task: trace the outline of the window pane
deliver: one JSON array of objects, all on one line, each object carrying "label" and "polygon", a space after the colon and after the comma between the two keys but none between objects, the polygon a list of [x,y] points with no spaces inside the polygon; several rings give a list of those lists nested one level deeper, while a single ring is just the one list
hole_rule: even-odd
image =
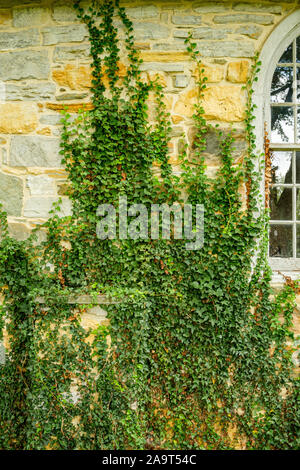
[{"label": "window pane", "polygon": [[292,225],[278,225],[272,224],[270,227],[270,240],[269,253],[270,257],[278,257],[287,258],[293,256],[292,239]]},{"label": "window pane", "polygon": [[286,102],[293,102],[293,71],[292,67],[276,67],[273,77],[271,87],[271,102],[275,102],[279,103]]},{"label": "window pane", "polygon": [[297,187],[296,194],[296,219],[299,220],[300,220],[300,189],[298,188]]},{"label": "window pane", "polygon": [[292,45],[291,43],[284,52],[281,57],[279,61],[281,63],[291,63],[293,62]]},{"label": "window pane", "polygon": [[297,90],[297,101],[299,104],[300,100],[300,67],[297,67],[297,76],[296,78],[297,82],[296,80]]},{"label": "window pane", "polygon": [[296,152],[295,156],[296,170],[296,178],[295,180],[299,185],[300,181],[300,152]]},{"label": "window pane", "polygon": [[300,62],[300,38],[299,36],[296,40],[296,62]]},{"label": "window pane", "polygon": [[[275,184],[275,183],[280,184],[285,184],[292,183],[292,157],[293,153],[290,151],[273,151],[271,160],[272,176],[272,183]],[[300,158],[299,159],[299,166],[300,164]],[[299,168],[300,171],[300,165]],[[300,153],[299,156],[300,157]]]},{"label": "window pane", "polygon": [[270,214],[271,220],[292,220],[292,188],[288,188],[280,186],[273,186],[270,191]]},{"label": "window pane", "polygon": [[297,247],[296,253],[296,257],[299,258],[300,258],[300,225],[297,225],[296,228]]},{"label": "window pane", "polygon": [[271,108],[271,142],[275,143],[294,142],[294,124],[293,107],[273,106]]},{"label": "window pane", "polygon": [[300,107],[298,107],[297,112],[297,142],[300,142]]}]

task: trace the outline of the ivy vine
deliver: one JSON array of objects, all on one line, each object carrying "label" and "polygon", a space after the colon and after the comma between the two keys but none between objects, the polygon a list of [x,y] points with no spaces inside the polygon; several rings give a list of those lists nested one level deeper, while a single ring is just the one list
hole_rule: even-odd
[{"label": "ivy vine", "polygon": [[[6,331],[7,351],[5,364],[0,365],[0,448],[5,449],[228,449],[240,447],[250,449],[299,449],[299,383],[294,376],[292,359],[294,338],[291,329],[297,283],[290,282],[275,296],[270,286],[271,274],[267,258],[268,234],[268,213],[259,197],[261,171],[255,149],[254,108],[252,101],[252,86],[260,65],[256,56],[246,88],[248,98],[245,125],[248,150],[243,162],[237,164],[234,153],[235,131],[225,133],[207,124],[201,102],[207,84],[199,53],[190,37],[186,42],[191,58],[197,64],[199,93],[194,115],[195,138],[193,144],[181,153],[181,176],[173,175],[168,153],[171,127],[165,105],[163,88],[156,79],[145,81],[140,71],[141,60],[135,48],[133,26],[118,0],[94,1],[87,11],[75,0],[74,7],[89,31],[93,72],[93,110],[80,112],[75,120],[66,110],[62,122],[61,155],[68,174],[69,194],[73,207],[72,216],[61,218],[56,208],[48,221],[25,241],[17,241],[9,236],[5,212],[1,213],[0,279],[2,296],[1,329]],[[150,209],[151,204],[185,202],[205,205],[205,241],[202,250],[185,250],[185,240],[99,240],[96,234],[97,206],[109,203],[118,206],[119,195],[127,195],[128,204],[141,203]],[[89,305],[71,304],[69,300],[83,293],[96,296],[101,292],[114,300],[107,308],[109,322],[93,330],[84,328],[81,320]],[[209,132],[215,132],[219,138],[219,170],[214,180],[206,176],[204,153]],[[116,18],[125,33],[125,46],[128,62],[125,76],[120,76],[121,53]],[[149,99],[156,102],[156,118],[154,123],[148,120]],[[46,230],[46,240],[38,243],[39,230]],[[153,174],[153,163],[159,165],[160,177]],[[241,187],[247,195],[246,208],[241,195]]]}]

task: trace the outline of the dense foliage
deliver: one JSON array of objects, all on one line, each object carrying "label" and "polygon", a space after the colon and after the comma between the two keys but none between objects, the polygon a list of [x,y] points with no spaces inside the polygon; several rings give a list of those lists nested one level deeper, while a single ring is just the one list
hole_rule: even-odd
[{"label": "dense foliage", "polygon": [[[182,175],[174,176],[168,160],[168,145],[171,128],[164,104],[162,86],[156,81],[145,81],[139,69],[141,62],[135,49],[132,25],[118,1],[106,0],[85,11],[76,0],[77,14],[89,29],[93,67],[93,111],[81,112],[75,121],[66,111],[63,121],[61,154],[69,176],[69,195],[73,204],[73,216],[61,218],[56,210],[45,225],[23,243],[9,237],[5,213],[1,217],[0,275],[3,298],[2,327],[6,326],[9,342],[5,365],[0,365],[0,448],[8,449],[226,449],[237,447],[252,449],[294,449],[298,447],[297,382],[293,375],[291,330],[296,284],[290,283],[276,297],[272,296],[267,258],[267,217],[259,198],[260,175],[253,125],[252,84],[259,65],[256,60],[246,88],[248,96],[245,125],[248,148],[244,161],[238,164],[234,156],[234,131],[224,134],[206,123],[201,103],[206,81],[195,45],[188,38],[187,48],[198,67],[199,100],[194,113],[195,137],[193,145],[182,153]],[[120,195],[126,195],[129,203],[157,204],[183,202],[205,205],[205,243],[201,250],[186,250],[184,240],[131,240],[99,240],[96,235],[97,207],[102,203],[113,203],[117,208]],[[91,331],[82,328],[81,318],[88,306],[70,304],[69,299],[84,292],[93,295],[104,293],[114,301],[107,307],[109,323]],[[215,179],[206,177],[203,153],[209,131],[219,135],[219,170]],[[117,17],[124,31],[128,65],[125,77],[119,77],[120,45],[115,21]],[[153,123],[148,120],[148,104],[156,102],[156,117]],[[48,231],[46,241],[38,243],[35,236],[43,229]],[[153,162],[159,164],[160,178],[153,175]],[[247,205],[243,204],[242,191],[247,192]]]}]

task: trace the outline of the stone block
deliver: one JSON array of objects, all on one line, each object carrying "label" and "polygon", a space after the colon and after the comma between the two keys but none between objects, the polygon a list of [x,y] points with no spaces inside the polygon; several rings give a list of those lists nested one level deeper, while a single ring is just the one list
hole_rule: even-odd
[{"label": "stone block", "polygon": [[254,12],[263,12],[277,14],[281,14],[282,10],[282,6],[281,5],[277,5],[258,3],[237,3],[233,5],[233,10],[237,11]]},{"label": "stone block", "polygon": [[30,235],[31,231],[29,227],[26,224],[22,223],[14,223],[10,222],[9,224],[8,222],[8,228],[10,236],[18,240],[22,241],[27,239]]},{"label": "stone block", "polygon": [[74,8],[71,1],[61,0],[54,2],[52,9],[53,9],[52,14],[52,16],[53,20],[59,23],[64,22],[74,22],[79,21],[76,10]]},{"label": "stone block", "polygon": [[241,60],[243,61],[231,62],[228,64],[227,73],[227,80],[233,83],[245,83],[248,77],[249,73],[249,67],[250,69],[249,62],[246,60]]},{"label": "stone block", "polygon": [[54,196],[56,191],[55,192],[55,187],[54,180],[48,176],[46,175],[29,175],[26,179],[26,185],[29,190],[31,196]]},{"label": "stone block", "polygon": [[172,23],[176,25],[197,25],[201,24],[202,21],[201,16],[193,15],[186,15],[176,14],[172,16]]},{"label": "stone block", "polygon": [[20,83],[20,85],[10,84],[10,83],[6,85],[6,99],[9,101],[24,101],[28,100],[33,101],[39,101],[53,99],[55,94],[56,88],[54,84],[49,82],[39,82],[30,84],[24,83]]},{"label": "stone block", "polygon": [[5,134],[24,134],[29,133],[35,130],[38,124],[37,112],[35,104],[25,103],[4,103],[0,105],[0,133]]},{"label": "stone block", "polygon": [[243,25],[236,29],[236,33],[250,37],[252,39],[258,39],[261,34],[262,34],[263,30],[261,27],[254,25]]},{"label": "stone block", "polygon": [[144,62],[180,62],[189,60],[189,56],[187,52],[163,52],[165,51],[159,52],[145,51],[140,54]]},{"label": "stone block", "polygon": [[60,62],[76,60],[86,59],[90,57],[90,46],[88,45],[73,45],[69,46],[59,46],[55,47],[54,54],[54,61],[56,62]]},{"label": "stone block", "polygon": [[126,8],[126,12],[127,14],[130,18],[139,19],[144,20],[142,19],[149,18],[154,18],[158,17],[159,11],[157,7],[153,5],[144,5],[146,6],[141,5],[143,6],[131,7]]},{"label": "stone block", "polygon": [[37,79],[46,79],[49,77],[50,69],[48,51],[44,50],[43,51],[33,50],[24,50],[24,51],[1,53],[0,56],[0,79],[5,81],[8,80]]},{"label": "stone block", "polygon": [[0,50],[4,51],[12,49],[19,49],[34,46],[40,45],[40,37],[39,33],[37,29],[29,29],[29,30],[9,32],[0,32]]},{"label": "stone block", "polygon": [[[49,213],[53,208],[53,204],[57,202],[57,198],[53,197],[31,197],[25,201],[24,206],[24,216],[32,218],[40,218],[45,219],[49,217]],[[71,207],[71,201],[65,197],[61,197],[62,201],[58,215],[62,217],[71,215],[72,208]]]},{"label": "stone block", "polygon": [[222,11],[227,11],[229,6],[225,4],[227,3],[221,2],[196,2],[193,6],[193,10],[197,12],[198,13],[216,13]]},{"label": "stone block", "polygon": [[[204,96],[202,101],[202,105],[204,109],[206,119],[228,122],[239,122],[244,119],[245,97],[240,88],[232,85],[225,85],[223,86],[219,86],[207,87],[204,92]],[[174,108],[174,113],[187,117],[192,117],[194,113],[194,106],[197,102],[198,96],[198,89],[197,87],[181,94]]]},{"label": "stone block", "polygon": [[133,22],[134,34],[136,41],[142,40],[153,39],[166,39],[170,34],[170,29],[166,26],[158,23],[138,22]]},{"label": "stone block", "polygon": [[13,8],[13,26],[17,28],[21,28],[35,26],[39,26],[46,23],[49,18],[49,12],[46,8],[38,7],[34,6],[34,7]]},{"label": "stone block", "polygon": [[175,80],[174,86],[178,88],[184,88],[188,86],[189,80],[187,76],[188,75],[176,75]]},{"label": "stone block", "polygon": [[230,14],[228,15],[218,15],[214,17],[214,22],[218,24],[235,23],[235,24],[244,23],[255,23],[263,25],[270,25],[274,23],[274,17],[271,15],[249,14]]},{"label": "stone block", "polygon": [[253,44],[249,41],[201,41],[197,44],[199,52],[205,57],[240,57],[253,57],[255,53],[255,49]]},{"label": "stone block", "polygon": [[59,143],[59,139],[55,138],[50,138],[43,136],[13,136],[11,140],[10,165],[20,167],[35,167],[58,168],[62,167],[61,162],[61,155],[59,154],[60,148]]},{"label": "stone block", "polygon": [[151,63],[143,63],[140,68],[143,71],[151,71],[170,72],[183,72],[184,70],[184,65],[180,63],[173,63],[153,62]]},{"label": "stone block", "polygon": [[[224,69],[221,65],[215,64],[217,65],[209,65],[201,64],[201,70],[203,70],[203,77],[206,77],[208,83],[217,83],[224,79]],[[195,67],[192,74],[196,79],[197,81],[199,78],[199,72],[197,67]]]},{"label": "stone block", "polygon": [[8,175],[0,172],[0,202],[3,206],[3,208],[9,216],[21,216],[22,207],[23,191],[23,183],[22,179],[12,175]]},{"label": "stone block", "polygon": [[54,69],[52,72],[52,76],[53,80],[61,86],[65,86],[75,90],[87,89],[91,87],[92,73],[92,68],[88,65],[84,65],[78,66],[74,64],[67,64],[64,68],[60,69]]},{"label": "stone block", "polygon": [[77,42],[81,42],[88,38],[88,32],[87,27],[83,24],[78,24],[74,25],[58,26],[44,28],[42,31],[43,39],[43,45],[53,45],[61,43]]}]

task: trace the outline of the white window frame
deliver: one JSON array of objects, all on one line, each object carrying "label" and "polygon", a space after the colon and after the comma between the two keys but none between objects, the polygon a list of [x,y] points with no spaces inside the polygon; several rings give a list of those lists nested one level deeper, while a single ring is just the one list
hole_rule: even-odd
[{"label": "white window frame", "polygon": [[[300,10],[297,10],[286,18],[274,29],[265,42],[262,48],[259,58],[261,64],[257,82],[254,82],[254,88],[253,101],[256,106],[254,124],[257,130],[256,135],[256,147],[258,153],[264,154],[264,126],[267,122],[267,131],[269,136],[271,135],[270,128],[270,93],[273,74],[281,56],[286,49],[298,35],[300,37]],[[279,271],[286,275],[297,278],[300,272],[300,259],[290,258],[270,258],[269,259],[273,272]],[[286,149],[295,150],[300,150],[300,143],[298,144],[272,144],[271,150],[282,150]],[[264,181],[262,181],[261,193],[264,194]]]}]

